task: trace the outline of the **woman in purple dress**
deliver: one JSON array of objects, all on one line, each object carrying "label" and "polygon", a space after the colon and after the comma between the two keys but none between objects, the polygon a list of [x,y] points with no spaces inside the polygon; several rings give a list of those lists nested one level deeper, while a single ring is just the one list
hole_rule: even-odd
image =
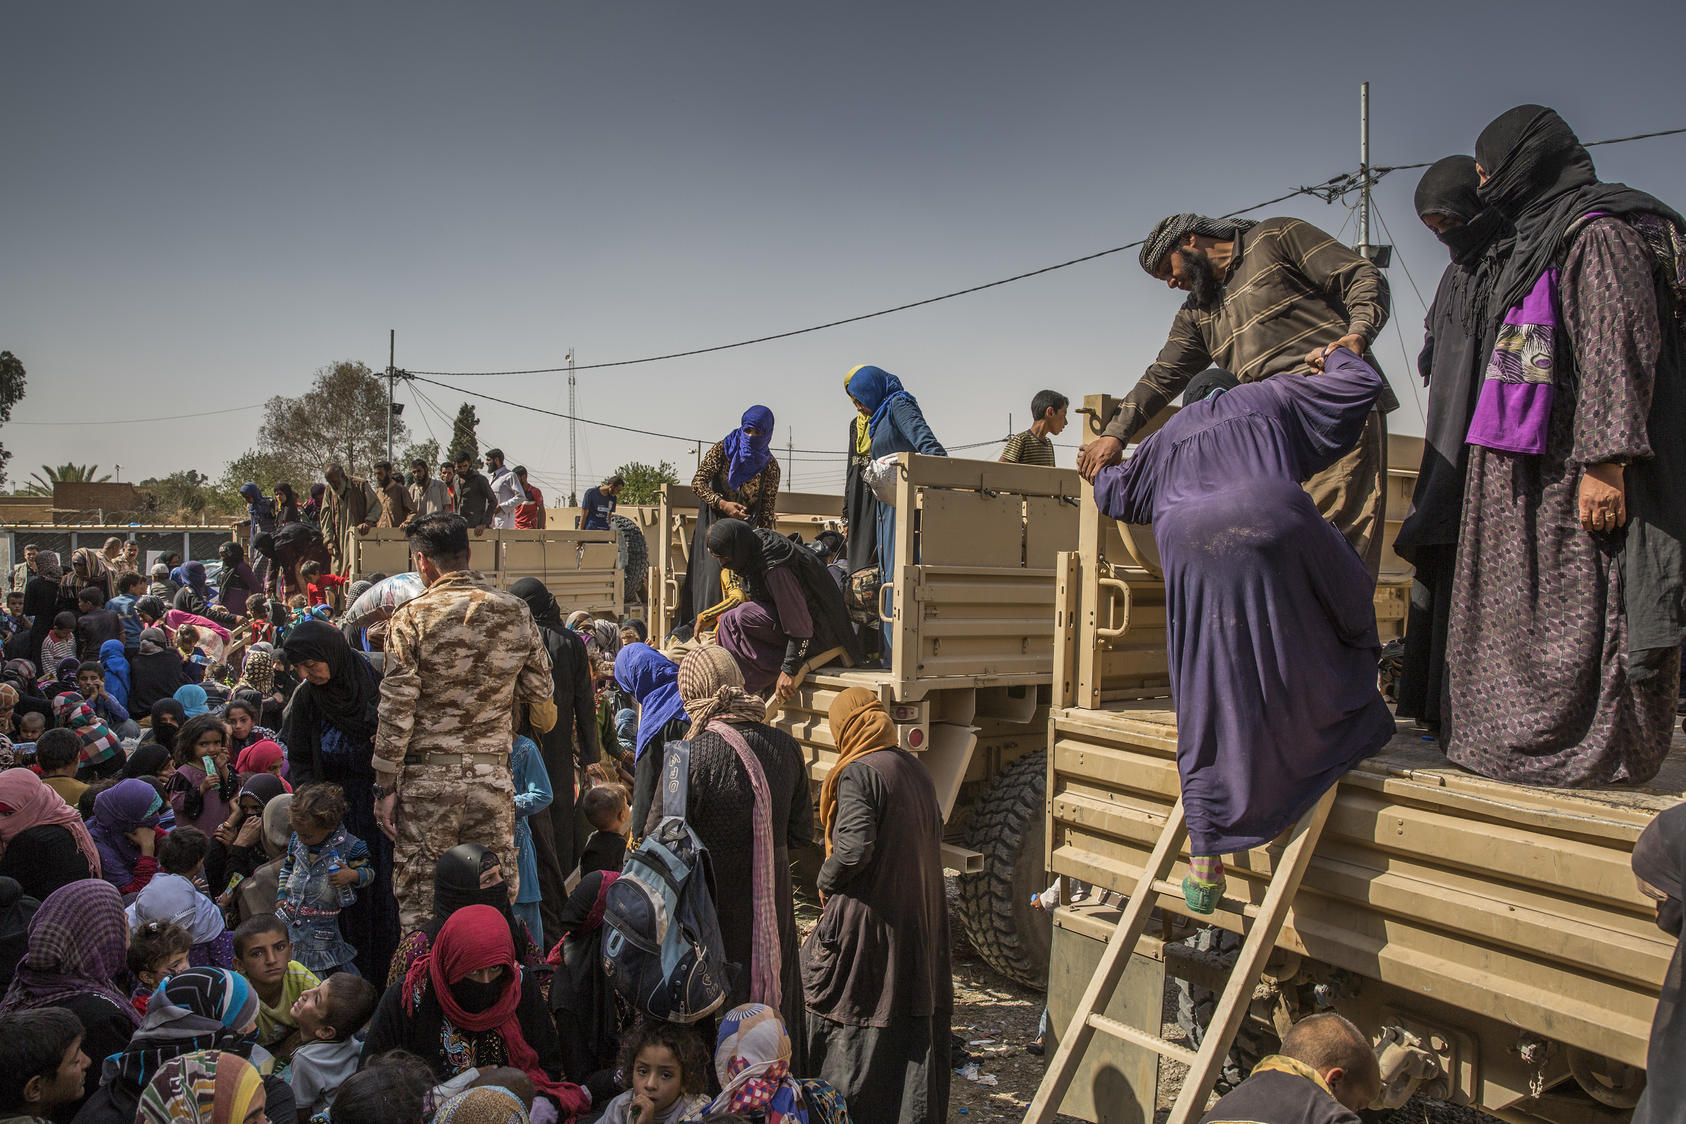
[{"label": "woman in purple dress", "polygon": [[776,533],[734,518],[716,522],[707,535],[707,549],[720,565],[737,577],[745,600],[719,617],[717,642],[738,660],[749,692],[762,695],[770,690],[780,702],[789,696],[804,665],[822,653],[841,648],[852,662],[860,655],[841,592],[816,554]]},{"label": "woman in purple dress", "polygon": [[1223,891],[1222,856],[1267,842],[1297,820],[1352,765],[1377,751],[1394,733],[1394,722],[1375,685],[1379,649],[1371,583],[1361,558],[1317,509],[1300,484],[1353,448],[1384,384],[1381,376],[1349,350],[1330,353],[1324,374],[1285,373],[1239,387],[1224,372],[1209,372],[1190,383],[1185,408],[1139,446],[1134,456],[1096,477],[1095,501],[1103,513],[1129,523],[1152,523],[1167,587],[1169,670],[1178,723],[1178,765],[1193,861],[1183,889],[1191,911],[1212,913]]}]

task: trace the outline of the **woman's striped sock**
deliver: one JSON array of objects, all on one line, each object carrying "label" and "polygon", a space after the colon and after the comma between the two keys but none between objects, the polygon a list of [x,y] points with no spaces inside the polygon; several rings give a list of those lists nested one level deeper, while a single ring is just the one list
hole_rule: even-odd
[{"label": "woman's striped sock", "polygon": [[1190,873],[1197,879],[1207,882],[1216,882],[1222,879],[1224,874],[1224,867],[1220,856],[1193,856],[1190,860]]}]

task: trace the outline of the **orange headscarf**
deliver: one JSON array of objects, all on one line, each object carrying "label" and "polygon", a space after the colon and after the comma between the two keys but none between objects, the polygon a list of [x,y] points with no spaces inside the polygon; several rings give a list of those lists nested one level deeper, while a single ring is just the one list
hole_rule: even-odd
[{"label": "orange headscarf", "polygon": [[819,807],[827,854],[832,851],[832,827],[837,808],[836,791],[842,769],[855,759],[877,750],[897,748],[899,737],[890,716],[876,695],[862,687],[851,687],[838,694],[828,710],[828,724],[839,756],[822,785]]}]

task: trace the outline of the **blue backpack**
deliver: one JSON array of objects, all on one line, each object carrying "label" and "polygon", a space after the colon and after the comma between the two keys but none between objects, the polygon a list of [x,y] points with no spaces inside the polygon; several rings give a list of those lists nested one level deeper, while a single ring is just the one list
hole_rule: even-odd
[{"label": "blue backpack", "polygon": [[727,999],[729,985],[721,935],[711,889],[708,851],[685,821],[688,786],[689,741],[667,743],[661,781],[663,819],[626,858],[619,878],[610,885],[605,898],[602,952],[605,970],[617,994],[647,1016],[679,1024],[692,1024],[718,1011]]}]

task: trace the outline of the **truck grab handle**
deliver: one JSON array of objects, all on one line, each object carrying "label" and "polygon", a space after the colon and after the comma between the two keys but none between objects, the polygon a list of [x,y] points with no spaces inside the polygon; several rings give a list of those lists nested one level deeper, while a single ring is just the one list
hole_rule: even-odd
[{"label": "truck grab handle", "polygon": [[[1133,602],[1131,590],[1127,583],[1119,579],[1108,577],[1097,578],[1097,584],[1101,590],[1114,592],[1117,596],[1105,598],[1107,626],[1096,628],[1096,639],[1104,644],[1121,638],[1128,629]],[[1115,627],[1109,623],[1114,619],[1113,605],[1121,602],[1122,606],[1121,618]]]}]

